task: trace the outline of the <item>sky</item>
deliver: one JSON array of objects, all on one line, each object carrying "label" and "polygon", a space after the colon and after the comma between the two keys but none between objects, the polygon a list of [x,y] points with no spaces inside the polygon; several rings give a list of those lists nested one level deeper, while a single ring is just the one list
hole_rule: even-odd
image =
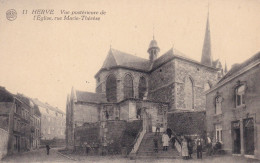
[{"label": "sky", "polygon": [[[38,99],[62,110],[66,110],[66,99],[72,87],[78,90],[94,92],[96,83],[94,77],[102,65],[110,47],[141,57],[148,59],[148,46],[154,35],[161,50],[159,56],[163,54],[173,46],[194,60],[200,61],[208,11],[209,7],[209,18],[213,59],[219,59],[230,68],[232,64],[242,62],[260,51],[260,0],[177,0],[133,0],[129,1],[123,0],[55,0],[8,0],[0,0],[0,86],[3,86],[12,93],[18,92],[30,97]],[[60,10],[75,11],[105,11],[106,15],[101,15],[100,21],[80,20],[63,20],[43,21],[33,20],[32,9],[54,9],[54,16],[63,16]],[[6,13],[10,9],[16,9],[18,18],[12,21],[7,20]],[[27,10],[28,14],[22,15],[23,10]]]}]

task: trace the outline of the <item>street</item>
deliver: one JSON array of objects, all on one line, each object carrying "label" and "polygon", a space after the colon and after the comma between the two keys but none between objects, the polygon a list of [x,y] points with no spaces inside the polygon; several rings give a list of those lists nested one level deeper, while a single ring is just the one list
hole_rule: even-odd
[{"label": "street", "polygon": [[33,162],[53,162],[51,163],[60,162],[68,162],[72,161],[72,160],[65,158],[67,157],[62,156],[57,153],[58,149],[50,149],[50,155],[47,155],[46,153],[46,149],[44,148],[42,149],[36,150],[28,152],[16,154],[11,156],[8,156],[1,161],[6,162],[20,162],[24,163]]},{"label": "street", "polygon": [[177,163],[189,162],[202,163],[221,163],[219,162],[227,163],[225,162],[232,163],[238,163],[253,162],[255,163],[260,161],[251,159],[247,159],[243,157],[234,156],[226,155],[224,156],[206,157],[201,160],[199,160],[194,157],[195,158],[191,160],[173,159],[153,159],[149,158],[143,159],[131,160],[127,158],[123,158],[122,156],[81,156],[77,155],[63,156],[58,153],[58,149],[51,149],[50,151],[50,155],[46,155],[46,150],[44,149],[40,149],[38,150],[32,151],[14,155],[13,156],[9,156],[3,159],[2,162],[19,162],[23,163],[34,162],[49,162],[53,163],[58,162],[90,162],[88,163],[96,162],[117,163],[136,163],[147,162],[152,163],[150,162],[158,163],[156,162],[164,163],[168,163],[172,162]]}]

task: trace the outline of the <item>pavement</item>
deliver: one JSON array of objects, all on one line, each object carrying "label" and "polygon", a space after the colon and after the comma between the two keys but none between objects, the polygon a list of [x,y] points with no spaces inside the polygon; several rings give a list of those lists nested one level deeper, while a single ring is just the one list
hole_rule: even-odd
[{"label": "pavement", "polygon": [[260,163],[260,161],[258,160],[250,159],[239,156],[232,156],[228,155],[222,156],[217,156],[205,157],[201,160],[196,159],[194,154],[194,159],[187,160],[177,159],[148,159],[150,158],[142,159],[130,160],[129,158],[125,158],[121,156],[93,156],[65,155],[58,152],[58,149],[53,149],[53,147],[50,151],[50,155],[47,155],[45,149],[41,149],[28,152],[24,153],[21,153],[6,157],[1,161],[0,162],[15,162],[24,163],[37,162],[35,163],[49,162],[53,163],[68,162],[76,163],[78,162],[91,163],[95,162],[114,163],[165,163],[172,163],[170,162],[178,163],[182,163],[186,162],[191,163],[243,163],[249,162],[256,163]]},{"label": "pavement", "polygon": [[51,154],[47,155],[45,147],[44,149],[39,149],[27,152],[21,153],[19,153],[12,155],[6,157],[2,160],[0,162],[16,162],[23,163],[36,162],[34,163],[49,162],[53,163],[60,162],[71,162],[71,160],[59,154],[58,153],[58,149],[52,148],[51,150],[50,148],[50,153]]}]

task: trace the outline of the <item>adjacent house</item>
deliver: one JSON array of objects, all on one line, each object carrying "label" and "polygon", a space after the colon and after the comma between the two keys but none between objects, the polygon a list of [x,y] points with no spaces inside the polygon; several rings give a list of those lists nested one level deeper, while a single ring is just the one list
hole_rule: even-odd
[{"label": "adjacent house", "polygon": [[212,136],[214,142],[222,142],[222,148],[227,152],[236,155],[244,155],[249,157],[260,158],[260,120],[260,85],[259,87],[260,79],[260,52],[259,52],[241,64],[234,64],[230,71],[213,87],[207,92],[206,101],[207,132]]}]

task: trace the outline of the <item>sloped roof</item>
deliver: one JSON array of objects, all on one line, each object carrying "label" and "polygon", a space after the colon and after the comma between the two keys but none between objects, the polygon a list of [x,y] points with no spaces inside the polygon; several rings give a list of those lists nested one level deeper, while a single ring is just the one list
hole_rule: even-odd
[{"label": "sloped roof", "polygon": [[47,108],[51,110],[56,111],[60,113],[65,114],[64,112],[59,109],[54,107],[47,103],[44,103],[40,101],[37,99],[30,99],[34,102],[33,103],[44,108]]},{"label": "sloped roof", "polygon": [[219,83],[231,76],[237,72],[251,63],[255,61],[260,59],[260,52],[257,53],[253,56],[242,63],[240,64],[237,63],[232,66],[232,67],[223,78],[220,79],[218,83]]},{"label": "sloped roof", "polygon": [[81,91],[76,90],[76,95],[77,101],[82,102],[97,103],[103,103],[107,102],[105,94],[100,93],[96,93]]},{"label": "sloped roof", "polygon": [[[24,103],[29,107],[31,107],[29,98],[27,98],[27,97],[23,95],[18,93],[18,94],[14,96]],[[28,109],[27,107],[26,109]]]},{"label": "sloped roof", "polygon": [[128,68],[136,70],[140,70],[146,72],[150,72],[150,71],[155,69],[164,64],[175,57],[183,59],[187,61],[192,62],[209,68],[216,69],[213,67],[202,64],[201,63],[197,61],[192,59],[183,53],[174,48],[172,48],[158,58],[152,63],[147,59],[141,58],[124,52],[118,51],[120,50],[110,49],[110,50],[104,62],[102,67],[96,75],[102,70],[104,69],[108,69],[116,67],[121,67]]},{"label": "sloped roof", "polygon": [[[201,64],[201,63],[197,61],[192,59],[183,53],[178,50],[174,48],[172,48],[169,50],[157,59],[155,60],[153,64],[152,69],[153,70],[157,68],[167,62],[175,57],[183,59],[187,61],[202,65],[208,67],[209,67],[209,66]],[[211,68],[213,68],[212,66]]]},{"label": "sloped roof", "polygon": [[41,116],[41,114],[38,106],[36,105],[34,105],[34,111],[36,112],[34,112],[36,115]]},{"label": "sloped roof", "polygon": [[13,94],[9,92],[9,91],[5,89],[5,87],[0,86],[0,102],[13,102],[13,98],[14,98]]},{"label": "sloped roof", "polygon": [[107,69],[118,66],[130,68],[137,69],[145,71],[148,71],[150,66],[150,63],[148,59],[145,59],[140,57],[134,56],[134,55],[119,51],[120,50],[110,49],[108,54],[105,60],[101,69]]}]

